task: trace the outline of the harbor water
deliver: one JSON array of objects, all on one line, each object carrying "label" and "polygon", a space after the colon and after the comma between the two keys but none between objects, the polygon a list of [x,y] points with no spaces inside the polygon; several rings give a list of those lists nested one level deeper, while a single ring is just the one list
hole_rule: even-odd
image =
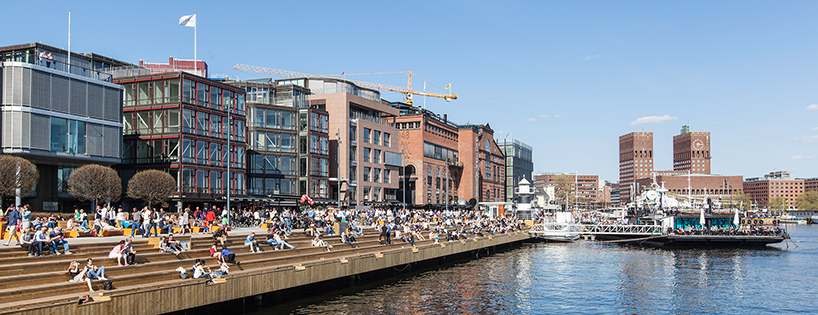
[{"label": "harbor water", "polygon": [[311,296],[289,302],[277,301],[250,314],[574,314],[770,314],[818,313],[818,226],[790,225],[786,227],[798,247],[783,243],[760,250],[736,249],[691,249],[669,250],[641,248],[587,241],[565,244],[527,244],[522,247],[481,258],[320,295]]}]

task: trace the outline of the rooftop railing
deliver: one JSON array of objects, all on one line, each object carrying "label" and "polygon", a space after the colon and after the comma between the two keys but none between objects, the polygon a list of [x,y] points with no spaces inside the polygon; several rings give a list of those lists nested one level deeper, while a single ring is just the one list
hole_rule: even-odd
[{"label": "rooftop railing", "polygon": [[112,82],[112,75],[104,72],[75,65],[68,66],[69,64],[59,61],[53,60],[19,51],[14,52],[7,52],[0,55],[0,62],[21,62],[40,66],[85,77],[108,82]]}]

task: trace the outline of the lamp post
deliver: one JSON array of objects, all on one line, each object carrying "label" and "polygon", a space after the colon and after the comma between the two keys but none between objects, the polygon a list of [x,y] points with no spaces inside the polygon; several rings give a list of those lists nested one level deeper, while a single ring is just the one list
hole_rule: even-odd
[{"label": "lamp post", "polygon": [[338,194],[337,200],[338,208],[340,211],[341,207],[341,187],[340,164],[340,155],[341,157],[340,149],[341,143],[340,132],[340,128],[339,128],[336,133],[337,140],[336,149],[337,153],[336,162],[336,173],[338,181],[337,182],[337,196]]},{"label": "lamp post", "polygon": [[231,146],[231,141],[232,121],[230,113],[232,109],[228,107],[227,112],[227,129],[228,127],[227,136],[227,178],[226,207],[228,219],[228,226],[232,225],[231,224],[231,209],[230,211],[231,203],[231,157],[232,153]]}]

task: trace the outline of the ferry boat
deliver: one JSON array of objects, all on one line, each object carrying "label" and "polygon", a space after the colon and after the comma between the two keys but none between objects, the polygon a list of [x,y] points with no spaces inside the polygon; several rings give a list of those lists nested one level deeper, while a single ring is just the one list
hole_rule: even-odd
[{"label": "ferry boat", "polygon": [[707,248],[711,247],[728,248],[754,248],[765,247],[769,244],[778,243],[788,239],[788,235],[777,227],[778,220],[771,218],[741,218],[739,209],[715,209],[711,203],[705,201],[707,197],[697,201],[688,196],[686,200],[681,201],[669,194],[667,189],[658,185],[654,182],[651,187],[642,192],[629,206],[628,214],[632,223],[641,224],[654,224],[662,227],[662,235],[652,236],[644,239],[624,240],[625,243],[666,248]]}]

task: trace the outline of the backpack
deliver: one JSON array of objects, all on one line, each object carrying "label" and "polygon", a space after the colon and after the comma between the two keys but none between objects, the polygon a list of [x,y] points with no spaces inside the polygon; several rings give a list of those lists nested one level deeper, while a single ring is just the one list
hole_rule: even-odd
[{"label": "backpack", "polygon": [[106,290],[113,290],[115,289],[111,281],[106,281],[104,282],[103,283],[103,289]]}]

